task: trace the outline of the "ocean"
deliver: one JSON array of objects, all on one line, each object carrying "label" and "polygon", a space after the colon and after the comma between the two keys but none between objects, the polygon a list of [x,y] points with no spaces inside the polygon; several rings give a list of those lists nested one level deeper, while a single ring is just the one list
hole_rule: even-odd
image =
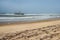
[{"label": "ocean", "polygon": [[5,22],[19,22],[17,21],[23,22],[27,22],[34,21],[43,20],[51,18],[56,18],[60,17],[60,15],[49,15],[51,14],[47,15],[34,15],[28,14],[28,17],[26,14],[25,17],[0,17],[0,23]]}]

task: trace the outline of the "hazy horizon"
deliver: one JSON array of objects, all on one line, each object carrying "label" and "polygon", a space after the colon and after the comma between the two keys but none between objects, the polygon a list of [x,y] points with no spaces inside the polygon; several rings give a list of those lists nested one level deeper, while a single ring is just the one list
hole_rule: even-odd
[{"label": "hazy horizon", "polygon": [[37,14],[38,13],[59,13],[60,15],[60,0],[0,0],[0,12],[20,12],[18,11],[25,13],[33,13],[31,14],[35,13]]}]

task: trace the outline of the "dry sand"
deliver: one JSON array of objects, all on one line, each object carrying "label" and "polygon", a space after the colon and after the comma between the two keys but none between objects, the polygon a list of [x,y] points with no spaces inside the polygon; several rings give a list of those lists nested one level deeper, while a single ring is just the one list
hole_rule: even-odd
[{"label": "dry sand", "polygon": [[13,24],[0,26],[0,40],[60,40],[60,20],[56,20],[50,21],[51,20],[44,22],[38,22],[28,23],[20,24],[22,23],[18,24]]}]

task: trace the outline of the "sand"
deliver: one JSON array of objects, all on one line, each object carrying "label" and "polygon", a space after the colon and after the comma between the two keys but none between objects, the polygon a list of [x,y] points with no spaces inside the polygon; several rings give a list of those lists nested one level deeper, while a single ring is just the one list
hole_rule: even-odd
[{"label": "sand", "polygon": [[38,22],[26,23],[24,23],[20,24],[22,23],[17,24],[13,24],[0,26],[0,40],[59,40],[60,38],[60,20],[54,20],[52,21],[48,20],[50,21]]}]

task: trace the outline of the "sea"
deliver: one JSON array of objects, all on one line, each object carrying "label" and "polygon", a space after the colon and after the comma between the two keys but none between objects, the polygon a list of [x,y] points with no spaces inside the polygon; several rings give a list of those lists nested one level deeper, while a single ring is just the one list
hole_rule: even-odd
[{"label": "sea", "polygon": [[35,21],[44,20],[52,18],[56,18],[60,17],[60,13],[49,13],[51,14],[47,13],[44,13],[40,14],[25,14],[24,18],[23,16],[21,17],[0,17],[0,23],[11,22],[30,22]]}]

